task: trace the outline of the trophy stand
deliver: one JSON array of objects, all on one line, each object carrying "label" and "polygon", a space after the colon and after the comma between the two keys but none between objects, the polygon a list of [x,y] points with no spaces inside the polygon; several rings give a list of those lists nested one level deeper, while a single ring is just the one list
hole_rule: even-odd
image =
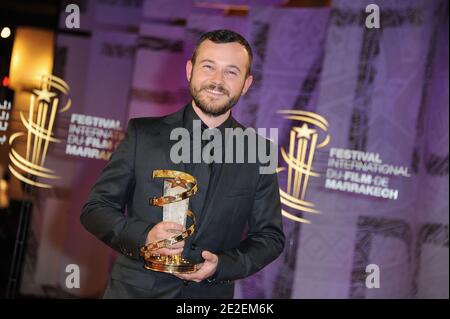
[{"label": "trophy stand", "polygon": [[185,259],[180,255],[175,255],[163,256],[154,252],[161,248],[166,248],[184,240],[194,233],[196,221],[193,212],[188,209],[189,205],[189,198],[196,194],[198,189],[197,182],[193,176],[183,172],[172,170],[153,170],[153,177],[168,178],[164,183],[164,196],[150,199],[150,205],[163,207],[163,221],[168,221],[177,223],[186,226],[186,220],[188,216],[192,221],[191,225],[183,232],[173,231],[177,233],[170,238],[147,244],[140,249],[140,255],[144,258],[145,262],[144,267],[149,270],[175,274],[190,273],[197,270],[197,265]]}]

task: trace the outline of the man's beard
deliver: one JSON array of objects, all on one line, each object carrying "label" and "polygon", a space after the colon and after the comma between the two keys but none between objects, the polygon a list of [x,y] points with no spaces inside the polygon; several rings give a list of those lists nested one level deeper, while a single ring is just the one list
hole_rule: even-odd
[{"label": "man's beard", "polygon": [[[193,87],[192,82],[190,82],[189,87],[191,95],[197,107],[205,114],[211,117],[216,117],[224,114],[230,110],[238,101],[242,92],[242,88],[238,95],[230,97],[229,91],[223,87],[219,85],[210,84],[202,87],[198,90]],[[225,94],[228,98],[227,101],[220,105],[213,106],[204,99],[200,98],[200,92],[204,90],[211,90],[218,91]]]}]

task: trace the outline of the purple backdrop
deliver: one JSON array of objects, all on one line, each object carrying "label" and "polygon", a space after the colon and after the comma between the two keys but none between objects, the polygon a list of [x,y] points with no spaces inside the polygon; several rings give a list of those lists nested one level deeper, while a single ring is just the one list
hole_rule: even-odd
[{"label": "purple backdrop", "polygon": [[[196,37],[204,31],[216,28],[230,28],[248,37],[254,50],[254,85],[232,112],[245,125],[256,127],[279,127],[279,147],[286,147],[292,123],[279,116],[278,110],[303,110],[315,112],[326,118],[329,124],[330,145],[317,151],[313,166],[322,176],[311,179],[307,193],[308,201],[315,203],[321,215],[303,214],[312,224],[303,224],[284,218],[287,248],[276,261],[254,276],[237,282],[235,298],[448,298],[448,219],[449,215],[448,192],[448,1],[376,1],[381,9],[381,29],[368,29],[365,25],[365,8],[371,1],[334,0],[332,7],[319,9],[279,7],[280,1],[207,1],[202,2],[249,4],[248,14],[235,16],[216,8],[195,7],[192,1],[169,1],[147,0],[140,7],[138,2],[123,4],[91,1],[82,11],[82,29],[92,34],[86,38],[68,34],[58,37],[58,53],[66,58],[55,61],[60,73],[73,89],[74,112],[117,119],[125,126],[128,118],[169,114],[189,101],[184,65],[191,54]],[[70,190],[70,196],[50,200],[43,195],[34,215],[33,232],[37,254],[27,254],[31,270],[24,291],[40,295],[46,294],[42,286],[53,287],[55,297],[74,292],[63,288],[66,263],[80,264],[83,288],[74,294],[81,297],[99,296],[102,292],[114,254],[85,231],[78,223],[79,213],[90,187],[106,162],[72,158],[60,165],[66,165],[62,188]],[[407,167],[410,177],[391,176],[388,184],[399,191],[397,200],[390,200],[327,189],[324,184],[330,148],[341,148],[378,153],[384,162]],[[377,264],[380,270],[380,288],[366,288],[367,264]],[[55,157],[62,156],[61,149],[55,149]],[[280,176],[281,187],[287,182]],[[63,206],[64,216],[57,215]]]}]

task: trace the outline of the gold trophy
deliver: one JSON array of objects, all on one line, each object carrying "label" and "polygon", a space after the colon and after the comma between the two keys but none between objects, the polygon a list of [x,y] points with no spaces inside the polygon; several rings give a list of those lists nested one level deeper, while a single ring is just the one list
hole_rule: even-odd
[{"label": "gold trophy", "polygon": [[140,248],[140,255],[144,258],[145,262],[144,267],[149,270],[175,274],[182,273],[190,273],[197,270],[197,265],[185,259],[180,255],[162,256],[154,252],[161,248],[165,248],[184,240],[194,233],[195,229],[195,215],[188,209],[189,205],[189,198],[196,194],[198,189],[196,179],[192,176],[183,172],[172,170],[153,170],[153,178],[169,178],[164,181],[164,196],[150,199],[150,205],[163,207],[163,221],[174,222],[182,225],[186,227],[186,217],[189,217],[192,221],[191,225],[183,232],[175,231],[177,234],[169,238],[148,244]]}]

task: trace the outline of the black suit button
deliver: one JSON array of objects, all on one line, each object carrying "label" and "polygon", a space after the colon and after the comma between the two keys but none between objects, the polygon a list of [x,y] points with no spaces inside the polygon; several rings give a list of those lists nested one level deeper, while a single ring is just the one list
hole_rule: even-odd
[{"label": "black suit button", "polygon": [[196,244],[191,244],[191,250],[196,250],[197,248]]},{"label": "black suit button", "polygon": [[188,285],[188,281],[187,280],[183,280],[183,285],[186,286]]}]

